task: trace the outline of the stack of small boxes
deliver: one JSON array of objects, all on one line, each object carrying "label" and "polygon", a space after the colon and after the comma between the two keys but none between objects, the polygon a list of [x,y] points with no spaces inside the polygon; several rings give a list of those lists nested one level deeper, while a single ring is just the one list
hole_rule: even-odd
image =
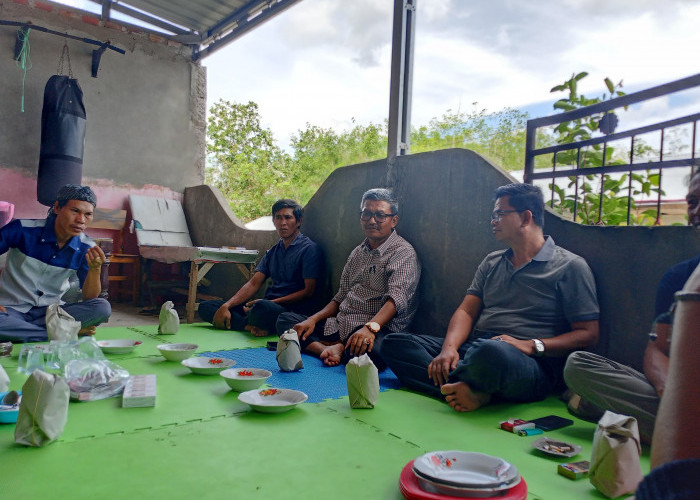
[{"label": "stack of small boxes", "polygon": [[148,375],[134,375],[130,377],[125,387],[123,394],[122,407],[150,407],[155,406],[156,400],[156,374],[150,374]]}]

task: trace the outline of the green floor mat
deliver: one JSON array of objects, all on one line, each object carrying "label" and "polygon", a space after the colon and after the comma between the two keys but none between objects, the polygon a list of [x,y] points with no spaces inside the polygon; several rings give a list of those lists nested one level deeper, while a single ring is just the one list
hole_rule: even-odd
[{"label": "green floor mat", "polygon": [[[521,437],[498,429],[499,422],[510,418],[529,419],[554,414],[567,416],[565,405],[554,397],[537,403],[515,405],[495,404],[471,413],[456,413],[441,401],[402,389],[382,392],[374,410],[352,410],[346,397],[314,404],[306,403],[287,413],[272,415],[251,412],[218,376],[191,375],[187,368],[148,352],[154,346],[144,343],[138,356],[114,360],[133,374],[157,374],[157,407],[145,408],[120,408],[121,398],[84,403],[70,402],[67,426],[59,441],[40,449],[29,449],[14,444],[14,425],[0,425],[0,468],[6,481],[0,492],[9,491],[18,498],[36,499],[53,498],[59,490],[73,499],[94,498],[96,494],[104,498],[250,498],[273,499],[342,498],[401,499],[397,480],[405,463],[428,451],[447,450],[475,451],[502,457],[516,465],[529,485],[528,500],[604,499],[585,478],[575,482],[555,473],[560,462],[590,459],[594,424],[571,417],[575,424],[545,435],[582,445],[583,453],[570,459],[549,458],[530,446],[537,437]],[[10,368],[8,358],[0,360],[11,376],[11,388],[20,388],[25,377]],[[647,448],[641,462],[644,473],[649,469]],[[192,332],[182,341],[193,340],[207,332]]]},{"label": "green floor mat", "polygon": [[[328,409],[329,413],[341,418],[358,420],[369,427],[389,434],[397,439],[417,448],[418,454],[438,450],[458,450],[479,452],[501,457],[516,465],[528,482],[529,490],[539,498],[604,498],[585,479],[574,481],[557,474],[556,470],[559,463],[590,459],[592,442],[596,424],[581,420],[568,414],[564,404],[553,396],[538,403],[516,404],[494,404],[470,413],[457,413],[445,403],[424,395],[404,390],[381,392],[376,408],[369,410],[354,410],[350,408],[346,398],[335,400],[327,400],[319,405]],[[545,432],[545,436],[582,446],[582,452],[573,458],[561,458],[548,456],[533,448],[531,443],[541,436],[523,437],[499,429],[499,423],[510,418],[532,419],[554,414],[575,420],[573,425],[555,431]],[[648,448],[641,460],[644,473],[649,471]],[[558,496],[550,494],[558,490],[567,492]]]},{"label": "green floor mat", "polygon": [[152,325],[133,327],[98,327],[96,337],[97,339],[132,338],[137,334],[155,341],[156,345],[162,343],[194,343],[199,345],[198,352],[232,349],[238,349],[265,346],[267,341],[276,340],[277,336],[255,337],[248,332],[218,330],[206,323],[196,323],[194,324],[181,324],[177,333],[173,335],[158,335],[158,325]]}]

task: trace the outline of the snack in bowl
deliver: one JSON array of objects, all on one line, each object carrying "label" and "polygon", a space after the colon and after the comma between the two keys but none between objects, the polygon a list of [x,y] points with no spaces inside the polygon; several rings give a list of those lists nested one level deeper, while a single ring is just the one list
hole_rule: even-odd
[{"label": "snack in bowl", "polygon": [[305,402],[309,398],[306,394],[300,391],[288,389],[270,388],[260,390],[252,390],[241,393],[238,397],[240,401],[249,405],[256,411],[264,413],[279,413],[291,410],[301,403]]},{"label": "snack in bowl", "polygon": [[234,360],[223,358],[209,358],[201,356],[185,359],[180,363],[190,369],[193,373],[201,375],[214,375],[219,374],[222,370],[234,366],[236,362]]},{"label": "snack in bowl", "polygon": [[256,389],[265,383],[272,374],[270,371],[256,368],[231,368],[221,372],[221,376],[225,379],[226,383],[235,391],[242,392]]}]

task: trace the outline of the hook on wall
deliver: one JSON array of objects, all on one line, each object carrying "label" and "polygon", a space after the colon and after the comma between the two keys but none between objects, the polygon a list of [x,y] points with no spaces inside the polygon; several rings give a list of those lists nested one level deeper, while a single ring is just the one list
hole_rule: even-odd
[{"label": "hook on wall", "polygon": [[92,59],[91,76],[97,79],[97,75],[99,68],[101,57],[110,44],[109,40],[102,44],[100,48],[92,50]]}]

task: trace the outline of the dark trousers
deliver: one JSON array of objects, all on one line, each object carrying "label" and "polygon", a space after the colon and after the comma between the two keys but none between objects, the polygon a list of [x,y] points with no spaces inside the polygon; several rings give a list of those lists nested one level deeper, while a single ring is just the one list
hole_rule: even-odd
[{"label": "dark trousers", "polygon": [[[46,306],[33,307],[27,313],[22,313],[7,305],[5,313],[0,312],[0,341],[27,342],[38,342],[48,340],[48,333],[46,329]],[[106,299],[96,298],[74,303],[65,303],[61,307],[76,320],[81,322],[82,327],[96,326],[108,320],[111,314],[111,305]]]},{"label": "dark trousers", "polygon": [[[534,401],[544,399],[554,387],[557,380],[552,365],[561,364],[559,359],[534,358],[526,355],[510,344],[494,340],[481,338],[464,343],[458,350],[461,360],[455,370],[450,373],[449,378],[450,382],[464,381],[474,390],[490,394],[499,399],[517,402]],[[444,339],[432,336],[403,333],[393,333],[385,338],[382,351],[385,361],[403,384],[409,388],[441,398],[440,387],[434,385],[428,374],[428,365],[441,351]]]},{"label": "dark trousers", "polygon": [[[237,331],[243,331],[248,324],[255,327],[266,331],[271,335],[275,333],[275,325],[280,314],[288,310],[285,306],[266,300],[260,300],[253,305],[247,315],[243,309],[243,305],[235,306],[229,309],[231,314],[230,329]],[[200,303],[198,310],[199,316],[203,321],[211,323],[216,312],[226,301],[221,300],[213,300]]]}]

